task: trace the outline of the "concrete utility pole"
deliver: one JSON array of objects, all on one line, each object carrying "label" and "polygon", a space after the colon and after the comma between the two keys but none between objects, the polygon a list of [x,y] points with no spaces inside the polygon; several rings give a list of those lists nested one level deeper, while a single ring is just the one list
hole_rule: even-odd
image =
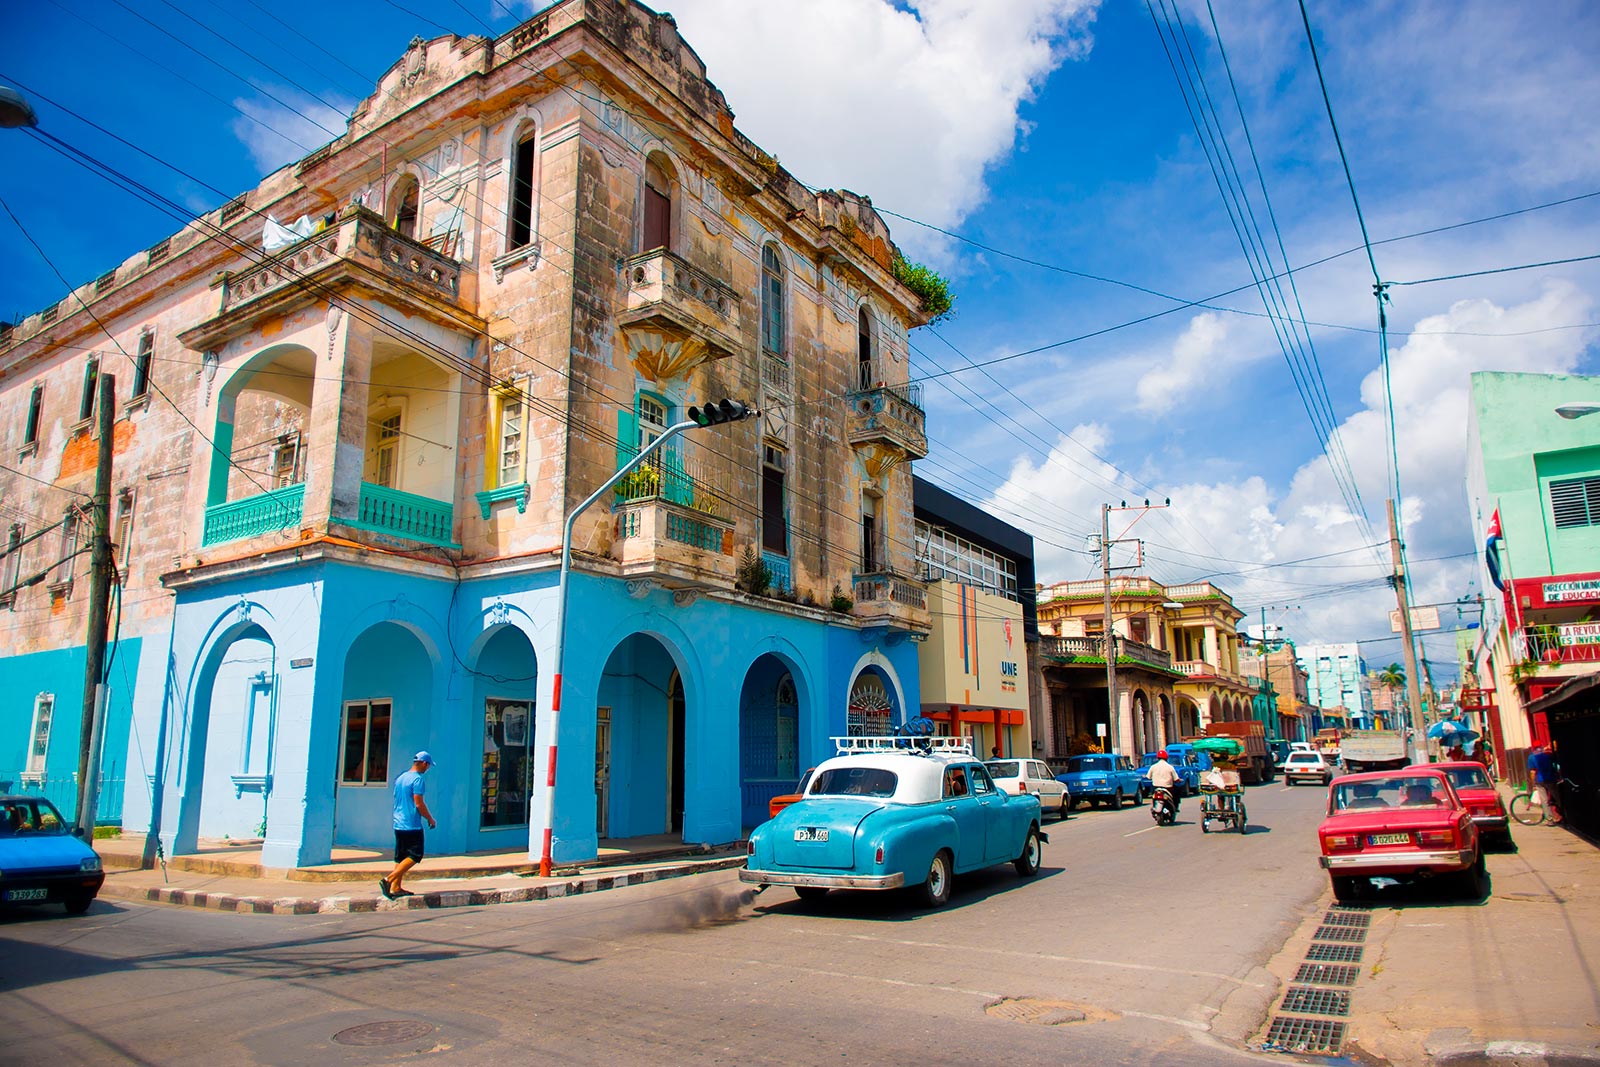
[{"label": "concrete utility pole", "polygon": [[91,552],[85,676],[82,717],[79,742],[77,826],[87,840],[93,837],[98,797],[101,734],[105,713],[104,663],[108,632],[111,577],[110,518],[115,410],[115,376],[102,372],[98,374],[97,415],[98,450],[95,486],[91,506]]},{"label": "concrete utility pole", "polygon": [[1392,579],[1396,593],[1403,641],[1408,695],[1412,705],[1410,715],[1416,753],[1419,758],[1426,749],[1426,726],[1424,720],[1418,678],[1406,578],[1402,561],[1401,544],[1394,501],[1391,497],[1387,502],[1391,552],[1394,571]]},{"label": "concrete utility pole", "polygon": [[1102,504],[1102,532],[1100,544],[1102,559],[1103,585],[1103,634],[1108,696],[1108,728],[1107,751],[1113,753],[1120,752],[1119,737],[1119,704],[1116,686],[1116,657],[1111,604],[1111,543],[1109,537],[1109,518],[1111,504]]}]

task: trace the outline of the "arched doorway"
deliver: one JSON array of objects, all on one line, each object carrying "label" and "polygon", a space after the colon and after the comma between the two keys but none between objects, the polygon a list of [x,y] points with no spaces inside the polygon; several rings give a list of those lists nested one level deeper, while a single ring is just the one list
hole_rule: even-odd
[{"label": "arched doorway", "polygon": [[467,753],[481,753],[481,765],[471,767],[467,796],[476,795],[476,817],[472,823],[485,847],[506,830],[507,842],[525,840],[534,785],[534,743],[538,713],[536,698],[538,675],[536,656],[527,636],[516,625],[502,624],[487,631],[479,641],[473,664],[473,699],[468,709],[471,722]]},{"label": "arched doorway", "polygon": [[897,712],[894,689],[877,667],[868,667],[857,676],[851,687],[847,709],[846,731],[848,736],[892,736],[903,719]]},{"label": "arched doorway", "polygon": [[1173,710],[1172,702],[1166,694],[1160,694],[1158,700],[1159,714],[1163,732],[1163,743],[1179,741],[1183,735],[1180,732],[1176,716]]},{"label": "arched doorway", "polygon": [[777,655],[767,653],[757,658],[746,674],[740,697],[739,717],[740,736],[741,819],[744,827],[754,827],[767,819],[770,797],[793,791],[799,775],[799,699],[795,679],[789,665]]},{"label": "arched doorway", "polygon": [[1144,752],[1152,751],[1155,747],[1155,732],[1149,699],[1141,688],[1133,693],[1133,715],[1136,733],[1134,758],[1136,763]]},{"label": "arched doorway", "polygon": [[694,794],[685,788],[685,739],[692,735],[686,720],[687,704],[673,653],[663,641],[648,633],[634,633],[620,642],[605,662],[597,692],[594,779],[598,837],[617,839],[682,831],[683,806]]},{"label": "arched doorway", "polygon": [[[351,644],[344,661],[336,770],[333,843],[337,847],[383,847],[393,839],[391,779],[407,767],[410,756],[421,749],[437,748],[432,720],[433,660],[414,632],[399,623],[381,622],[363,631]],[[445,792],[437,770],[430,772],[429,795],[435,797]]]}]

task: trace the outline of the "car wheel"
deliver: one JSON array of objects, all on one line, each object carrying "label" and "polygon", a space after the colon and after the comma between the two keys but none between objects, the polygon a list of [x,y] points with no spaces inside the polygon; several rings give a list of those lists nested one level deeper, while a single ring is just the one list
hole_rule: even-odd
[{"label": "car wheel", "polygon": [[1294,778],[1289,776],[1285,776],[1285,781],[1286,787],[1293,787],[1297,784],[1297,780]]},{"label": "car wheel", "polygon": [[1335,901],[1341,903],[1350,903],[1358,900],[1365,880],[1354,876],[1332,876],[1332,890]]},{"label": "car wheel", "polygon": [[829,891],[827,887],[815,886],[795,886],[795,891],[798,898],[803,901],[813,902],[820,900],[826,896]]},{"label": "car wheel", "polygon": [[1136,807],[1142,805],[1145,795],[1142,788],[1135,790],[1133,797],[1133,805]]},{"label": "car wheel", "polygon": [[1119,810],[1123,807],[1124,799],[1124,793],[1119,787],[1108,805],[1114,810]]},{"label": "car wheel", "polygon": [[93,895],[81,895],[68,898],[64,903],[65,909],[69,915],[82,915],[88,911],[94,899]]},{"label": "car wheel", "polygon": [[1514,853],[1518,851],[1518,847],[1509,829],[1501,835],[1498,842],[1500,849],[1507,853]]},{"label": "car wheel", "polygon": [[1019,856],[1013,861],[1013,866],[1019,875],[1025,877],[1033,876],[1039,871],[1042,852],[1037,827],[1030,825]]},{"label": "car wheel", "polygon": [[940,850],[932,860],[929,871],[920,889],[920,894],[925,905],[930,908],[940,908],[948,902],[951,891],[952,867],[951,855],[948,850]]},{"label": "car wheel", "polygon": [[1458,875],[1458,884],[1460,895],[1469,900],[1482,900],[1487,894],[1487,872],[1485,858],[1480,850],[1472,866]]}]

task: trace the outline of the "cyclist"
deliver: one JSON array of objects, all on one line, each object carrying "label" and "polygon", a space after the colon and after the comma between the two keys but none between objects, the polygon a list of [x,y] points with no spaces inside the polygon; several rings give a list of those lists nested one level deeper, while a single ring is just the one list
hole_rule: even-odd
[{"label": "cyclist", "polygon": [[1532,773],[1536,788],[1543,792],[1546,820],[1551,824],[1558,824],[1562,821],[1558,807],[1560,774],[1555,755],[1550,746],[1538,746],[1529,759],[1529,769]]}]

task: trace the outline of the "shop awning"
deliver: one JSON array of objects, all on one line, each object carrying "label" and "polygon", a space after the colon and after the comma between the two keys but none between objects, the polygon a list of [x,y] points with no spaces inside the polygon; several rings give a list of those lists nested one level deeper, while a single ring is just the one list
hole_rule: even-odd
[{"label": "shop awning", "polygon": [[956,722],[985,725],[1021,726],[1024,722],[1024,712],[1019,709],[1001,709],[957,707],[943,710],[924,711],[923,716],[937,722]]}]

